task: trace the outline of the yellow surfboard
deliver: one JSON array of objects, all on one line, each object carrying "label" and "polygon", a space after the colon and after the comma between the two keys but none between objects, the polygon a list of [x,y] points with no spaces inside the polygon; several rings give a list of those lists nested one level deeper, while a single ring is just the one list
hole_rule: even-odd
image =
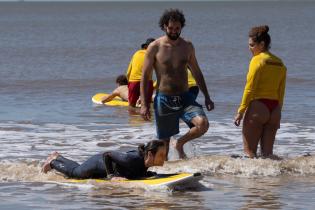
[{"label": "yellow surfboard", "polygon": [[180,173],[178,174],[159,174],[155,176],[147,178],[136,180],[127,180],[113,181],[102,179],[67,179],[68,184],[69,183],[78,183],[83,184],[88,183],[91,181],[93,181],[97,183],[117,183],[117,182],[122,184],[126,183],[135,184],[142,184],[146,186],[154,187],[158,187],[162,186],[171,187],[180,186],[186,184],[186,183],[197,182],[201,179],[202,179],[202,175],[199,173]]},{"label": "yellow surfboard", "polygon": [[[116,96],[113,100],[106,103],[105,104],[105,105],[112,106],[129,106],[129,103],[127,101],[123,101],[121,98]],[[110,94],[104,93],[99,93],[95,94],[92,98],[92,102],[96,104],[100,104],[103,105],[103,103],[101,101],[102,98],[109,95]]]}]

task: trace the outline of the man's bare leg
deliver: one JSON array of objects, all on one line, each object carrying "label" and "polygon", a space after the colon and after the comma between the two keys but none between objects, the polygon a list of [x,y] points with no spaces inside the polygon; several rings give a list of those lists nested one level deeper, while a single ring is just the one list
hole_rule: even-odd
[{"label": "man's bare leg", "polygon": [[44,164],[42,167],[42,172],[45,173],[46,173],[52,169],[50,165],[51,161],[57,158],[60,154],[58,152],[54,151],[53,153],[49,155]]},{"label": "man's bare leg", "polygon": [[267,157],[271,157],[273,154],[273,147],[275,139],[276,133],[280,126],[281,114],[281,110],[279,106],[273,110],[268,121],[264,126],[262,137],[260,144],[261,146],[261,150],[262,156]]},{"label": "man's bare leg", "polygon": [[163,139],[159,139],[162,140],[164,142],[166,149],[166,162],[168,160],[169,146],[170,142],[170,138],[167,138]]},{"label": "man's bare leg", "polygon": [[244,153],[250,157],[251,158],[255,157],[257,152],[257,147],[260,140],[262,136],[264,123],[265,124],[268,120],[270,115],[269,112],[268,108],[262,103],[256,100],[251,102],[249,106],[247,111],[246,111],[243,123],[243,127],[242,131],[243,137]]},{"label": "man's bare leg", "polygon": [[187,158],[183,148],[184,144],[189,141],[199,137],[206,133],[209,127],[209,123],[207,118],[202,116],[197,116],[192,119],[191,123],[195,124],[194,125],[187,133],[178,139],[175,145],[175,148],[177,151],[180,159],[184,159]]}]

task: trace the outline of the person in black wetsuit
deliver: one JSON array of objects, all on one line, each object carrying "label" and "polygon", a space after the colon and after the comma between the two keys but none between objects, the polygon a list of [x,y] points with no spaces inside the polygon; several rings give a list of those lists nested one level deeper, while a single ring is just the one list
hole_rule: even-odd
[{"label": "person in black wetsuit", "polygon": [[93,178],[100,178],[117,179],[117,177],[121,178],[134,179],[152,176],[156,173],[146,170],[152,166],[162,166],[166,158],[166,148],[164,142],[159,140],[152,140],[145,145],[143,144],[139,145],[138,150],[133,150],[128,152],[110,151],[95,155],[86,160],[84,163],[80,164],[64,157],[57,152],[53,152],[47,159],[42,168],[42,172],[46,173],[51,170],[54,169],[70,178],[84,179]]}]

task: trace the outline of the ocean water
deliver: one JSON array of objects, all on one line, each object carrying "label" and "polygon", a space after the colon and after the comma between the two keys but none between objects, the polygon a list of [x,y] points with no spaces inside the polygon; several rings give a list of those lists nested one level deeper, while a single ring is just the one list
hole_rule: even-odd
[{"label": "ocean water", "polygon": [[[315,75],[313,70],[315,50],[314,2],[291,2],[163,2],[77,3],[48,3],[32,2],[0,3],[0,170],[0,209],[194,209],[315,209],[315,158],[312,154],[315,148],[315,107],[314,94]],[[40,168],[48,154],[55,151],[80,162],[92,155],[106,150],[135,148],[140,143],[155,139],[155,122],[144,122],[140,116],[130,115],[126,108],[97,106],[92,104],[91,97],[98,92],[110,92],[115,86],[115,77],[125,72],[132,55],[146,38],[164,35],[158,26],[159,17],[166,8],[180,8],[184,12],[187,24],[181,35],[192,41],[211,96],[215,103],[215,110],[207,113],[210,124],[209,132],[184,147],[191,159],[178,161],[173,150],[170,151],[171,160],[162,167],[152,168],[159,173],[186,172],[200,172],[205,176],[199,185],[176,190],[147,188],[130,186],[82,185],[65,185],[59,183],[65,179],[56,173],[41,174]],[[247,33],[251,26],[269,24],[272,41],[272,52],[282,58],[288,69],[286,94],[281,127],[277,135],[274,151],[282,160],[230,158],[232,154],[242,155],[241,128],[233,126],[233,118],[241,99],[250,56],[247,46]],[[178,137],[187,131],[186,125],[181,123]],[[200,93],[198,101],[203,104],[203,97]]]}]

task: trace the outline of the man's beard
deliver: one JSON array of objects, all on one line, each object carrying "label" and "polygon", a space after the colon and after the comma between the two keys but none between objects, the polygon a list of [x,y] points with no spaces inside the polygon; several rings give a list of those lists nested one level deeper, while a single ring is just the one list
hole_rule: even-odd
[{"label": "man's beard", "polygon": [[167,37],[172,40],[174,41],[178,39],[180,37],[180,33],[173,34],[166,32]]}]

